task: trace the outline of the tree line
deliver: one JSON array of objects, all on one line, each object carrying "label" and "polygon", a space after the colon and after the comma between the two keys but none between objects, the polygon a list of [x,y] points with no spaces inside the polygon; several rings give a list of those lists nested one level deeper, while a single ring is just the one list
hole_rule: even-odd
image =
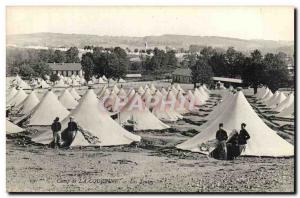
[{"label": "tree line", "polygon": [[196,83],[211,83],[212,76],[236,78],[242,78],[244,85],[254,87],[256,93],[258,85],[266,85],[273,91],[274,91],[281,87],[292,86],[294,80],[290,78],[287,64],[287,54],[280,52],[276,54],[268,53],[264,55],[258,50],[252,51],[250,55],[247,56],[241,52],[237,51],[233,47],[229,47],[225,52],[218,51],[211,47],[205,47],[198,53],[196,52],[187,54],[181,64],[184,67],[189,67],[192,72],[192,81],[196,86]]}]

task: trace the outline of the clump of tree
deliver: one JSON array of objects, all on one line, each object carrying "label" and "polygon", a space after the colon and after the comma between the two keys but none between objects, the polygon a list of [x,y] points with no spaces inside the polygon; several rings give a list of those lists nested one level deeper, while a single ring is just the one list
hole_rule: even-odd
[{"label": "clump of tree", "polygon": [[85,74],[85,79],[88,80],[94,75],[98,76],[99,77],[103,75],[110,77],[116,78],[118,79],[122,77],[126,74],[129,63],[129,58],[128,60],[127,54],[125,50],[119,47],[111,48],[104,49],[99,47],[95,47],[93,51],[93,53],[88,52],[88,53],[83,54],[81,62],[82,68]]},{"label": "clump of tree", "polygon": [[259,50],[255,50],[248,56],[236,50],[232,47],[230,47],[225,51],[221,51],[211,47],[203,47],[200,51],[196,51],[200,49],[198,45],[197,47],[190,46],[197,52],[190,53],[184,56],[184,59],[181,63],[182,67],[189,67],[192,71],[192,80],[194,84],[199,83],[203,83],[202,79],[206,79],[207,83],[209,83],[208,76],[214,75],[219,77],[242,78],[244,85],[253,87],[256,93],[258,86],[263,85],[267,85],[273,92],[279,88],[288,86],[291,80],[289,74],[287,67],[287,54],[280,52],[276,54],[268,53],[263,56]]},{"label": "clump of tree", "polygon": [[33,77],[42,77],[46,74],[50,74],[51,71],[47,63],[72,63],[76,62],[76,63],[80,62],[79,56],[79,51],[76,47],[72,47],[66,51],[55,50],[51,49],[36,49],[14,48],[7,48],[6,52],[7,68],[7,75],[13,75],[18,74],[26,78]]}]

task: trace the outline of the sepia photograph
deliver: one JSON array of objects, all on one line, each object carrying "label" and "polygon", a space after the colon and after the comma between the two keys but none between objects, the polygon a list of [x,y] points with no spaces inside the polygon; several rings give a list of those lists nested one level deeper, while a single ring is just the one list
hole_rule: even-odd
[{"label": "sepia photograph", "polygon": [[5,48],[6,58],[5,81],[6,146],[6,192],[13,193],[167,193],[282,193],[292,194],[296,192],[295,160],[296,106],[296,71],[295,64],[296,8],[291,6],[6,6]]}]

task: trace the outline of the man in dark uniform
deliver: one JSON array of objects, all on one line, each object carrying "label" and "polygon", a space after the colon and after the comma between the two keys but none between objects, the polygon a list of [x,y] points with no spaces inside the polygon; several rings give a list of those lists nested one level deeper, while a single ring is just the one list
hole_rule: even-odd
[{"label": "man in dark uniform", "polygon": [[51,128],[53,132],[53,140],[54,148],[57,148],[57,146],[60,146],[60,137],[59,132],[61,129],[61,122],[60,124],[59,119],[60,118],[56,117],[51,126]]},{"label": "man in dark uniform", "polygon": [[68,128],[67,126],[68,133],[70,133],[72,137],[73,140],[76,134],[78,129],[78,125],[77,124],[74,120],[74,116],[73,118],[71,115],[70,120],[68,124]]},{"label": "man in dark uniform", "polygon": [[219,149],[219,159],[221,159],[226,160],[227,158],[227,152],[226,141],[228,138],[227,132],[223,129],[223,123],[220,123],[219,125],[219,129],[216,133],[216,138],[218,141],[218,146],[217,146]]},{"label": "man in dark uniform", "polygon": [[250,136],[245,128],[246,126],[246,124],[244,123],[241,124],[241,129],[239,135],[239,144],[240,152],[241,154],[243,150],[244,151],[246,147],[247,141],[248,140],[250,139]]}]

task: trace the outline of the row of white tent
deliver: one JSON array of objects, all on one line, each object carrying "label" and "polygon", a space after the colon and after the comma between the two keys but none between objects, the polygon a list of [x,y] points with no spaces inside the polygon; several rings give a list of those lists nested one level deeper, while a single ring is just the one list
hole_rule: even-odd
[{"label": "row of white tent", "polygon": [[[66,88],[58,98],[50,89],[40,101],[33,90],[28,96],[22,89],[17,91],[13,88],[8,96],[8,105],[13,105],[22,116],[14,120],[16,124],[23,119],[28,117],[28,125],[50,125],[55,117],[58,117],[64,120],[68,120],[68,117],[72,115],[78,121],[80,126],[93,134],[93,132],[98,130],[102,122],[101,120],[94,120],[94,116],[98,116],[106,115],[104,117],[112,115],[104,107],[105,101],[99,100],[93,90],[89,89],[81,99],[73,87],[70,91]],[[138,130],[147,130],[151,129],[158,130],[169,128],[170,127],[159,120],[164,120],[174,121],[182,117],[182,115],[169,109],[165,112],[161,111],[150,112],[142,99],[141,94],[135,92],[133,88],[127,94],[130,98],[125,106],[119,111],[119,119],[122,124],[132,118],[135,123],[135,128]],[[113,93],[118,93],[117,97],[126,91],[121,88],[120,90],[116,85],[110,92]],[[111,143],[104,141],[107,138],[102,136],[98,138],[102,140],[102,145],[108,145]],[[137,103],[143,106],[142,110],[137,108],[131,108]],[[168,92],[169,96],[172,91],[177,91],[173,85]],[[99,92],[105,92],[110,91],[105,87]],[[143,96],[148,93],[149,88],[145,87],[145,92]],[[113,120],[112,127],[115,124],[120,125]],[[195,95],[200,94],[196,88]],[[96,98],[97,102],[88,102],[90,101],[94,101]],[[160,116],[158,120],[157,114]],[[119,144],[117,140],[115,144]],[[159,90],[155,92],[158,94]],[[178,85],[177,88],[181,89]],[[109,127],[109,121],[107,124]]]},{"label": "row of white tent", "polygon": [[125,80],[121,78],[117,81],[116,81],[111,78],[107,79],[104,74],[102,77],[96,78],[94,75],[91,80],[87,82],[86,81],[83,76],[75,75],[73,75],[69,77],[65,77],[62,75],[58,74],[59,80],[53,83],[50,81],[50,77],[48,75],[45,81],[41,78],[33,79],[29,84],[22,80],[20,76],[18,75],[10,82],[10,86],[17,86],[23,89],[42,88],[48,88],[53,87],[60,88],[64,88],[72,86],[80,86],[88,84],[88,85],[101,84],[107,84],[126,83],[126,81]]},{"label": "row of white tent", "polygon": [[[228,92],[224,97],[222,101],[206,118],[207,122],[200,126],[200,133],[188,140],[176,146],[177,148],[207,154],[215,148],[211,142],[215,141],[216,132],[218,128],[219,123],[223,123],[226,131],[231,132],[240,128],[241,123],[246,123],[248,131],[251,137],[248,141],[246,148],[241,155],[250,156],[269,156],[273,157],[290,156],[294,156],[294,147],[266,125],[255,112],[244,96],[241,90],[235,94]],[[74,117],[79,126],[88,131],[94,136],[98,137],[102,141],[97,143],[92,144],[85,139],[81,133],[77,134],[71,146],[108,145],[128,144],[134,141],[140,141],[140,137],[127,131],[111,118],[110,114],[103,105],[94,92],[93,89],[89,89],[79,101],[77,107],[69,113],[59,101],[56,95],[50,90],[39,104],[40,110],[35,110],[36,117],[32,115],[33,119],[32,122],[40,122],[45,112],[49,113],[50,107],[55,107],[55,112],[52,116],[51,122],[57,116],[57,112],[61,113],[61,118],[65,117],[62,122],[63,128],[66,128],[70,116]],[[136,121],[142,123],[142,125],[149,124],[159,125],[163,128],[169,127],[157,119],[148,111],[141,112],[134,110],[128,111],[130,105],[136,101],[143,103],[142,96],[138,93],[134,93],[131,100],[126,104],[120,113],[120,118],[125,120],[131,118],[136,115]],[[33,139],[33,141],[45,144],[48,144],[52,138],[52,132],[48,131]],[[117,92],[117,87],[114,87],[110,92]],[[119,89],[118,94],[123,93],[122,89]],[[168,93],[174,88],[170,87]],[[144,94],[147,93],[147,86],[145,90]],[[127,93],[130,94],[132,90]],[[16,131],[21,130],[17,128]]]},{"label": "row of white tent", "polygon": [[283,92],[277,91],[273,94],[271,90],[267,87],[263,87],[259,89],[258,90],[255,96],[263,103],[265,104],[268,109],[269,107],[272,111],[279,112],[275,115],[279,117],[289,118],[293,118],[294,116],[294,93],[290,93],[287,97]]}]

